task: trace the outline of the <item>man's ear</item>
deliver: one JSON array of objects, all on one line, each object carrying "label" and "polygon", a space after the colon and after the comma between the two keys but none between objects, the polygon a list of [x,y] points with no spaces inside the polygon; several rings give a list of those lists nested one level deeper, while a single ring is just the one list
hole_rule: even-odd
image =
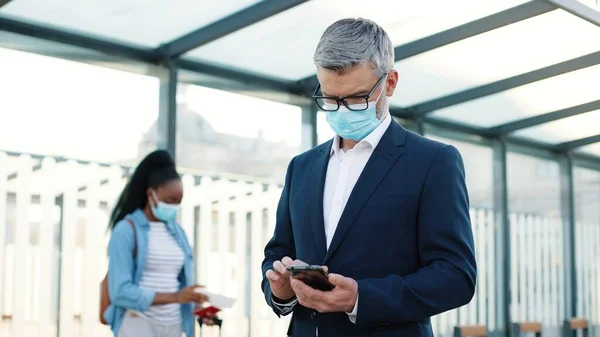
[{"label": "man's ear", "polygon": [[392,70],[388,75],[386,79],[386,85],[385,89],[386,91],[386,95],[389,97],[393,96],[394,93],[399,79],[399,75],[397,70]]}]

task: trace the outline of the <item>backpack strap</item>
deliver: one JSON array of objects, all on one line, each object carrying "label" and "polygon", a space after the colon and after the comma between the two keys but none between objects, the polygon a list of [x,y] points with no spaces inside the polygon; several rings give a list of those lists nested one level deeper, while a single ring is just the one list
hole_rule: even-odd
[{"label": "backpack strap", "polygon": [[133,256],[135,257],[137,254],[137,241],[136,234],[135,225],[132,219],[131,219],[127,217],[127,218],[124,219],[131,225],[133,231],[134,237],[134,243]]}]

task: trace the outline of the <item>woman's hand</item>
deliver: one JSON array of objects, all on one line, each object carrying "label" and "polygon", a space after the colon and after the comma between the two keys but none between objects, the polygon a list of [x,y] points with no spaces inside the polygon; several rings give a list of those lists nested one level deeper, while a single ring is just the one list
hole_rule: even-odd
[{"label": "woman's hand", "polygon": [[208,300],[208,296],[200,293],[195,292],[195,288],[203,287],[198,285],[192,285],[194,286],[189,286],[183,289],[176,294],[177,303],[184,304],[196,302],[194,303],[200,303],[200,304]]},{"label": "woman's hand", "polygon": [[214,315],[207,315],[207,317],[202,318],[202,320],[203,324],[208,326],[212,326],[216,325],[216,323],[214,319],[217,317],[216,314]]}]

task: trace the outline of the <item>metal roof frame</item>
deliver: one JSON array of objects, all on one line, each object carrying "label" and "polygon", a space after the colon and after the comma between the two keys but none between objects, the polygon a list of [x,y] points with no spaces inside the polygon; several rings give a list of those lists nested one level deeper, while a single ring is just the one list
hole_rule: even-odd
[{"label": "metal roof frame", "polygon": [[[395,58],[395,63],[417,55],[481,34],[506,26],[510,24],[525,20],[557,9],[557,7],[544,1],[538,0],[534,0],[479,19],[478,19],[444,31],[401,45],[394,48]],[[317,75],[313,75],[306,78],[301,81],[308,91],[312,92],[318,83]]]},{"label": "metal roof frame", "polygon": [[[0,16],[0,30],[78,47],[146,63],[163,66],[175,65],[181,69],[217,77],[262,89],[288,93],[308,98],[317,82],[315,74],[299,81],[292,81],[185,58],[185,53],[198,47],[303,3],[308,0],[265,0],[155,48],[146,48],[19,21]],[[429,116],[432,111],[459,104],[555,76],[600,64],[600,51],[498,81],[407,107],[392,107],[391,112],[395,116],[455,131],[488,138],[502,138],[511,144],[560,153],[569,152],[580,147],[600,142],[600,135],[575,140],[560,144],[548,144],[509,135],[515,131],[596,110],[600,107],[600,100],[519,120],[487,129],[466,125],[458,122],[443,120]],[[575,0],[534,0],[395,48],[396,62],[477,35],[543,14],[559,8],[600,27],[600,14]],[[600,162],[600,157],[576,153],[575,157]],[[0,1],[1,6],[11,1]]]},{"label": "metal roof frame", "polygon": [[227,35],[296,6],[308,0],[264,0],[213,23],[200,28],[164,45],[159,47],[167,57],[177,57],[194,49]]}]

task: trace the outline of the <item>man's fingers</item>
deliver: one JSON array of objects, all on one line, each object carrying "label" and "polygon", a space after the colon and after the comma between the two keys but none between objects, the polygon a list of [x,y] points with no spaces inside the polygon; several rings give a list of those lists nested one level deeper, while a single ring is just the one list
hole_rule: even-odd
[{"label": "man's fingers", "polygon": [[285,267],[289,266],[293,264],[293,260],[289,257],[288,256],[284,257],[281,261]]},{"label": "man's fingers", "polygon": [[273,265],[274,270],[279,273],[279,274],[284,275],[287,273],[286,266],[280,261],[275,261]]},{"label": "man's fingers", "polygon": [[297,259],[293,261],[293,265],[298,266],[304,266],[308,265],[308,264],[300,260]]},{"label": "man's fingers", "polygon": [[276,272],[270,269],[266,272],[266,278],[273,282],[278,282],[281,278]]},{"label": "man's fingers", "polygon": [[328,277],[330,283],[341,288],[346,289],[350,289],[352,286],[352,280],[341,275],[337,274],[329,274]]},{"label": "man's fingers", "polygon": [[325,272],[328,272],[328,267],[326,266],[321,266]]}]

